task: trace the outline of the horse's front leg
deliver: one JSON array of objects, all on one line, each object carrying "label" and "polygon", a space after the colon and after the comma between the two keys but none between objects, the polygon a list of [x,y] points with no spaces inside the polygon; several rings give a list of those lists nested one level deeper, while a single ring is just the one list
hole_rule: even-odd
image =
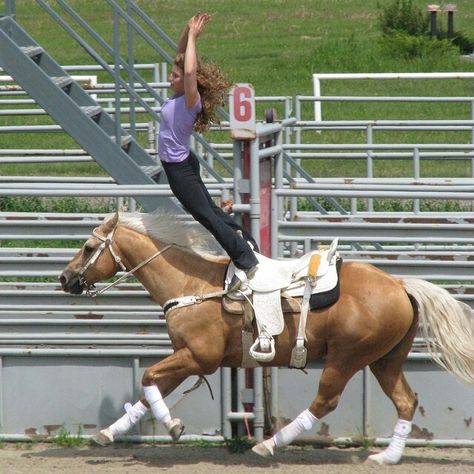
[{"label": "horse's front leg", "polygon": [[183,348],[146,370],[142,380],[144,395],[138,402],[133,405],[127,404],[125,414],[115,422],[92,437],[93,441],[101,445],[106,445],[114,441],[117,437],[125,434],[151,409],[154,416],[159,422],[163,422],[168,432],[174,441],[178,441],[185,427],[179,419],[171,417],[169,410],[163,398],[167,396],[189,376],[194,375],[201,375],[215,369],[204,368],[197,362],[188,348]]}]

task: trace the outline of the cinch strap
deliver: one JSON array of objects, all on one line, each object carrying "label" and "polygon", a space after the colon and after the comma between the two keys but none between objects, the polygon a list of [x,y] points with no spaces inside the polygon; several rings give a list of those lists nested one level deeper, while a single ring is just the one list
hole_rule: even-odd
[{"label": "cinch strap", "polygon": [[203,301],[217,297],[221,297],[227,293],[224,289],[219,291],[213,292],[207,294],[201,295],[195,295],[179,297],[167,300],[163,306],[164,314],[173,309],[178,309],[178,308],[202,303]]}]

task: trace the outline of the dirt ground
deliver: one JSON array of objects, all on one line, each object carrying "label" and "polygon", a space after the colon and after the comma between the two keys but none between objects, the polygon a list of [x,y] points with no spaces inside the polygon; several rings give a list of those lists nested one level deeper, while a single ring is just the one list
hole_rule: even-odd
[{"label": "dirt ground", "polygon": [[96,447],[64,448],[44,443],[33,444],[11,443],[3,443],[0,447],[0,474],[91,474],[95,473],[134,474],[157,472],[208,474],[226,472],[226,474],[265,473],[308,473],[323,472],[327,474],[349,474],[389,472],[396,473],[436,474],[441,473],[451,474],[474,473],[474,448],[407,448],[402,463],[396,466],[379,466],[363,463],[368,455],[381,449],[375,447],[368,450],[360,448],[336,448],[290,447],[277,453],[271,461],[259,457],[250,451],[234,454],[224,447],[177,445],[115,445],[104,448]]}]

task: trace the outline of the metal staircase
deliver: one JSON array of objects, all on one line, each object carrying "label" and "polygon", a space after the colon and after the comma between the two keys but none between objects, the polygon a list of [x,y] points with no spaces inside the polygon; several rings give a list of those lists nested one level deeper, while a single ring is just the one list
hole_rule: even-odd
[{"label": "metal staircase", "polygon": [[[0,66],[10,74],[16,81],[81,147],[86,150],[103,169],[119,184],[157,184],[161,168],[151,156],[109,115],[64,70],[60,65],[19,26],[11,16],[0,18]],[[169,198],[150,196],[141,196],[135,198],[149,213],[159,207],[178,211],[179,207]]]}]

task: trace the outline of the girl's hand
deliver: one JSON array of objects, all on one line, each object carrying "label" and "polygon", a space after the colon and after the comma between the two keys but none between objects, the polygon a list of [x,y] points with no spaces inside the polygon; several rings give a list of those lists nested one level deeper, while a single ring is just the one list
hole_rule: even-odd
[{"label": "girl's hand", "polygon": [[205,26],[212,18],[209,14],[203,13],[198,13],[192,17],[188,22],[189,34],[197,37],[203,31]]}]

